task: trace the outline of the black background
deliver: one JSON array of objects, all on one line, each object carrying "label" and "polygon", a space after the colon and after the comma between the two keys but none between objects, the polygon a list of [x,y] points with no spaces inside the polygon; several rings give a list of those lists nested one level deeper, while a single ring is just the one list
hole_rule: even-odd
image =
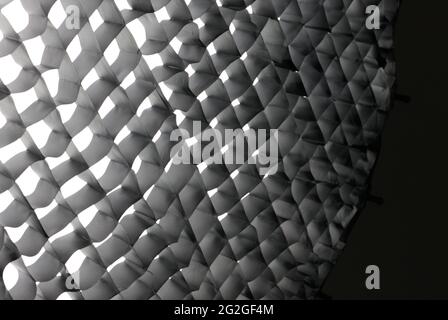
[{"label": "black background", "polygon": [[[384,198],[384,205],[369,204],[362,212],[350,236],[345,250],[324,286],[323,292],[335,299],[448,299],[448,212],[446,208],[448,193],[446,189],[448,157],[448,106],[446,102],[448,95],[447,67],[448,53],[448,1],[421,1],[409,0],[403,2],[399,14],[395,36],[395,49],[398,71],[398,93],[411,96],[411,104],[396,102],[394,109],[390,112],[383,138],[382,150],[373,177],[372,193]],[[378,265],[381,272],[381,289],[370,291],[365,288],[365,267],[372,264]]]}]

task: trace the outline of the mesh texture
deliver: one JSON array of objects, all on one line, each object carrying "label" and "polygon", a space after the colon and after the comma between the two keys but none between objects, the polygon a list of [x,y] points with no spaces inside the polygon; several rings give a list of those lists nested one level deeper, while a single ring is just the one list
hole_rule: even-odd
[{"label": "mesh texture", "polygon": [[[114,0],[0,0],[0,141],[0,299],[314,299],[342,249],[351,223],[364,206],[385,120],[392,99],[395,80],[395,64],[393,56],[393,31],[399,0]],[[191,132],[193,121],[200,121],[203,129],[213,127],[218,130],[246,128],[278,130],[278,170],[272,174],[260,175],[259,164],[170,165],[170,151],[177,143],[170,140],[170,132],[179,127]],[[382,27],[377,31],[366,28],[366,9],[370,5],[380,6]],[[70,29],[65,22],[70,5],[80,9],[80,29]],[[71,276],[77,288],[66,287]]]}]

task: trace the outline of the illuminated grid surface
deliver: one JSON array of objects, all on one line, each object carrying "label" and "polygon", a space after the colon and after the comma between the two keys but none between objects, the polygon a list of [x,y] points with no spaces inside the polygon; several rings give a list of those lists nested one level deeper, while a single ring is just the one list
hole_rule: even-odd
[{"label": "illuminated grid surface", "polygon": [[[391,100],[395,71],[392,53],[393,27],[399,0],[115,0],[0,0],[0,226],[0,298],[13,299],[169,299],[314,298],[343,247],[348,226],[365,202],[370,174],[376,159],[379,138]],[[279,170],[274,174],[260,175],[257,165],[170,165],[170,132],[178,127],[191,131],[192,121],[202,121],[202,127],[279,129]],[[366,30],[366,6],[379,5],[382,13],[381,30]],[[81,11],[81,30],[70,30],[65,23],[65,8],[75,4]],[[79,281],[80,290],[69,290],[66,285],[69,274]]]}]

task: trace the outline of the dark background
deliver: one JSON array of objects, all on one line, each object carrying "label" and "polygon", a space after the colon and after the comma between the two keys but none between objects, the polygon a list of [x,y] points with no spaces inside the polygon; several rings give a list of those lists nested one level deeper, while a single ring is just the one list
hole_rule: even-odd
[{"label": "dark background", "polygon": [[[383,137],[382,149],[373,177],[372,194],[383,197],[385,202],[381,205],[369,203],[360,216],[350,236],[345,250],[323,287],[323,292],[335,299],[448,299],[448,211],[446,207],[448,200],[447,184],[448,146],[448,106],[446,102],[448,95],[447,67],[448,63],[448,1],[421,1],[409,0],[403,2],[399,14],[395,36],[396,59],[398,70],[398,93],[411,96],[409,105],[398,101],[390,113]],[[372,264],[378,265],[381,271],[381,289],[370,291],[365,288],[365,267]]]}]

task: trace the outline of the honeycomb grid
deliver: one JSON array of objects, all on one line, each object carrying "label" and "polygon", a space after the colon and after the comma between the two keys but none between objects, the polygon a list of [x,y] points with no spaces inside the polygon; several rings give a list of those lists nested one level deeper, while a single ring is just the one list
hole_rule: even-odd
[{"label": "honeycomb grid", "polygon": [[[395,64],[393,54],[393,29],[400,1],[396,0],[61,0],[0,0],[0,265],[0,299],[316,299],[321,286],[343,248],[349,226],[364,205],[384,123],[391,104],[395,80]],[[260,175],[259,164],[171,164],[170,152],[177,143],[170,140],[170,133],[179,127],[191,133],[194,121],[199,121],[204,129],[278,129],[278,170],[272,174]],[[366,29],[366,9],[371,4],[381,9],[381,29]],[[80,29],[66,27],[66,8],[79,7]],[[76,289],[66,287],[69,277],[75,278]]]}]

